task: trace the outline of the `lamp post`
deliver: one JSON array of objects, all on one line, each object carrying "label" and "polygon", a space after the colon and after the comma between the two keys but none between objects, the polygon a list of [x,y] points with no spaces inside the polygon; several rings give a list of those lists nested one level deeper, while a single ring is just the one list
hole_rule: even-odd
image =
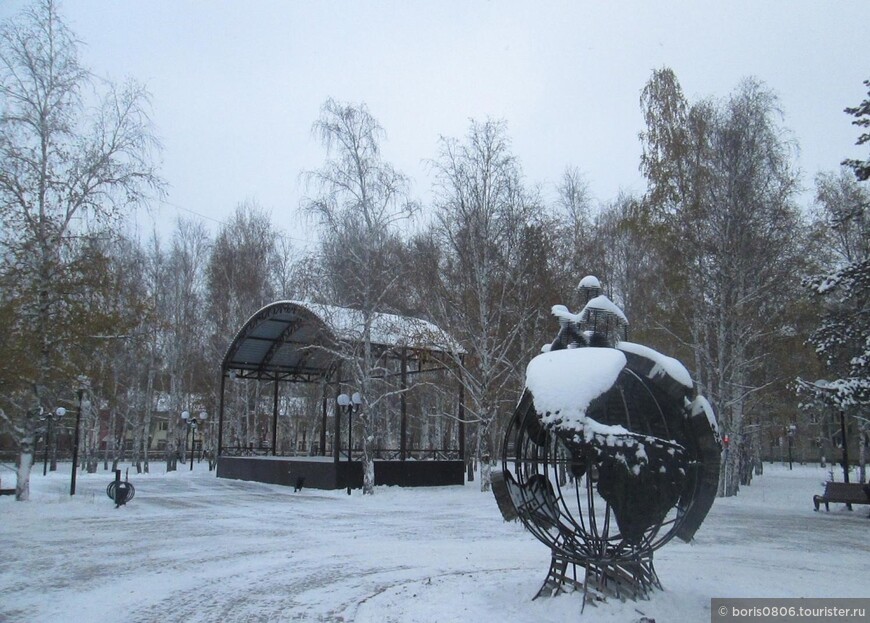
[{"label": "lamp post", "polygon": [[83,400],[84,392],[83,388],[77,391],[78,407],[76,414],[76,419],[74,436],[73,453],[70,490],[70,496],[75,495],[76,487],[76,482],[78,455],[80,437],[81,417],[84,404]]},{"label": "lamp post", "polygon": [[185,410],[181,414],[181,418],[187,423],[187,435],[191,437],[190,464],[190,471],[193,471],[195,436],[198,424],[197,423],[197,418],[203,422],[208,418],[206,411],[200,411],[196,418],[191,416],[190,412]]},{"label": "lamp post", "polygon": [[844,483],[850,483],[849,474],[849,469],[848,448],[846,432],[846,428],[844,411],[841,407],[839,411],[841,432],[842,448],[842,464],[844,475]]},{"label": "lamp post", "polygon": [[344,409],[347,414],[348,438],[348,448],[347,446],[348,457],[347,464],[348,464],[346,477],[347,481],[347,494],[351,495],[351,484],[350,477],[351,471],[350,467],[351,463],[352,433],[352,413],[358,412],[362,403],[361,395],[357,392],[354,392],[351,397],[343,393],[337,397],[337,402],[340,409]]},{"label": "lamp post", "polygon": [[[48,456],[52,430],[52,426],[54,417],[61,418],[66,414],[66,409],[63,407],[58,407],[54,413],[50,412],[42,418],[46,421],[46,435],[44,441],[44,457],[43,476],[47,475],[48,467]],[[55,470],[55,457],[52,460],[52,470]]]},{"label": "lamp post", "polygon": [[792,450],[793,448],[793,441],[796,431],[796,425],[792,424],[786,427],[788,443],[788,451],[789,469],[792,470],[793,466]]}]

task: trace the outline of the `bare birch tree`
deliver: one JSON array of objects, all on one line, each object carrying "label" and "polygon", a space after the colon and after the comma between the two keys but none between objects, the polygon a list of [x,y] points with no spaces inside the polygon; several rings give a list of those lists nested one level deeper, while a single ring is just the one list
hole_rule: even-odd
[{"label": "bare birch tree", "polygon": [[417,207],[409,198],[408,179],[382,158],[380,144],[384,137],[383,129],[364,104],[341,103],[329,98],[323,105],[319,119],[314,123],[313,131],[327,151],[327,160],[321,168],[306,174],[311,194],[303,202],[303,209],[317,219],[321,232],[320,261],[326,266],[332,302],[359,310],[362,323],[358,349],[348,344],[348,352],[344,353],[344,369],[349,372],[364,401],[359,418],[362,423],[364,494],[372,494],[374,485],[374,445],[380,420],[382,394],[375,391],[379,363],[372,347],[372,324],[376,311],[387,311],[390,298],[396,291],[403,274],[402,266],[395,261],[396,251],[401,246],[398,228],[415,214]]},{"label": "bare birch tree", "polygon": [[16,499],[27,500],[37,420],[40,410],[51,409],[49,394],[59,341],[57,320],[63,312],[65,293],[55,287],[67,266],[67,253],[83,223],[111,221],[145,198],[146,194],[160,185],[150,156],[157,145],[150,128],[147,112],[148,94],[142,87],[130,82],[121,87],[107,84],[96,106],[89,105],[98,82],[79,62],[76,38],[61,19],[55,0],[40,0],[0,28],[0,98],[4,103],[0,124],[0,216],[7,235],[3,237],[4,256],[16,266],[31,286],[32,296],[23,302],[17,326],[24,341],[32,345],[33,375],[18,382],[29,389],[29,403],[18,409],[16,429],[20,452]]},{"label": "bare birch tree", "polygon": [[188,448],[184,441],[184,424],[180,418],[181,411],[187,410],[192,413],[197,413],[207,408],[203,398],[215,381],[208,367],[208,331],[206,321],[207,300],[206,287],[206,272],[212,243],[202,222],[179,218],[170,242],[162,284],[163,290],[161,316],[164,322],[163,338],[161,345],[161,360],[164,367],[165,388],[169,397],[168,434],[165,457],[168,469],[174,469],[176,460],[186,461]]},{"label": "bare birch tree", "polygon": [[[206,274],[211,335],[209,340],[208,360],[221,361],[229,344],[238,330],[253,313],[275,299],[273,272],[276,235],[268,214],[255,202],[248,201],[238,205],[231,220],[221,227],[211,249]],[[238,380],[229,387],[225,418],[228,424],[230,443],[247,446],[264,438],[264,431],[258,430],[258,422],[255,416],[262,390],[262,383]]]},{"label": "bare birch tree", "polygon": [[534,234],[541,226],[535,222],[541,208],[536,198],[523,187],[520,167],[511,150],[505,124],[498,121],[472,122],[466,140],[442,139],[440,155],[436,163],[436,234],[443,249],[442,286],[433,301],[439,320],[465,347],[467,354],[459,361],[470,421],[477,425],[475,456],[481,465],[481,490],[488,490],[490,462],[494,455],[492,427],[501,412],[511,412],[523,382],[516,373],[529,353],[519,353],[524,336],[535,326],[543,305],[535,290],[540,286],[540,274],[531,274],[536,265],[530,258],[547,256],[547,250],[540,247]]}]

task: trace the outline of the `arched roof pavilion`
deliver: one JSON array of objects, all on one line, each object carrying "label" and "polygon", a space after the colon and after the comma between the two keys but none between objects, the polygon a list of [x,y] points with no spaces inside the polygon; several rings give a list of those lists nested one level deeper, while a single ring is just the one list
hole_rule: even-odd
[{"label": "arched roof pavilion", "polygon": [[[279,382],[323,382],[337,385],[347,380],[341,378],[342,362],[357,352],[364,341],[366,315],[359,310],[292,300],[271,303],[253,314],[238,332],[227,350],[222,363],[219,415],[218,454],[223,454],[224,392],[226,378],[238,378],[274,382],[274,393],[272,427],[272,454],[276,448]],[[399,361],[402,387],[406,387],[406,374],[441,370],[451,366],[465,353],[456,341],[435,324],[417,318],[373,312],[369,325],[370,342],[374,356]],[[460,453],[464,455],[464,408],[460,383],[459,414]],[[320,449],[325,454],[327,402],[324,394]],[[402,422],[401,457],[405,456],[404,425],[407,417],[405,401],[402,394]],[[338,418],[336,418],[336,439],[340,439]],[[335,445],[335,461],[339,455],[339,446]],[[409,370],[409,363],[416,363],[416,369]]]}]

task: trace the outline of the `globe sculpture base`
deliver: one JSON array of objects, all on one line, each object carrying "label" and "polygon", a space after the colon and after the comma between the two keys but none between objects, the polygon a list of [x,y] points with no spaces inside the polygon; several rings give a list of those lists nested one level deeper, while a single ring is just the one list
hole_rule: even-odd
[{"label": "globe sculpture base", "polygon": [[534,598],[554,596],[566,592],[582,591],[584,595],[584,604],[591,599],[592,603],[602,601],[608,597],[635,600],[647,598],[651,591],[662,587],[653,565],[652,555],[641,557],[635,561],[612,563],[585,561],[573,561],[558,552],[553,552],[549,571],[543,585]]}]

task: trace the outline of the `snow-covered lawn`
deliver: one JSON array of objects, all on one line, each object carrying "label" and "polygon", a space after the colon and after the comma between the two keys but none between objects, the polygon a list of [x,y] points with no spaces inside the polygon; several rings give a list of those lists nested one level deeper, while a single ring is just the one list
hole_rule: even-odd
[{"label": "snow-covered lawn", "polygon": [[674,541],[656,553],[656,567],[665,589],[642,603],[612,601],[581,611],[582,595],[573,594],[531,601],[549,569],[549,551],[516,523],[504,523],[491,494],[481,494],[477,486],[408,489],[379,488],[374,496],[312,490],[216,479],[204,463],[167,474],[131,475],[137,493],[128,506],[116,509],[105,493],[111,472],[79,475],[76,497],[69,498],[69,465],[46,477],[34,471],[31,503],[17,503],[7,496],[0,499],[0,622],[208,622],[354,621],[359,622],[617,621],[627,623],[648,615],[660,622],[709,622],[710,597],[865,597],[870,595],[870,521],[867,507],[832,505],[830,513],[813,511],[812,495],[821,491],[828,472],[817,467],[771,465],[735,498],[718,499],[692,545]]}]

